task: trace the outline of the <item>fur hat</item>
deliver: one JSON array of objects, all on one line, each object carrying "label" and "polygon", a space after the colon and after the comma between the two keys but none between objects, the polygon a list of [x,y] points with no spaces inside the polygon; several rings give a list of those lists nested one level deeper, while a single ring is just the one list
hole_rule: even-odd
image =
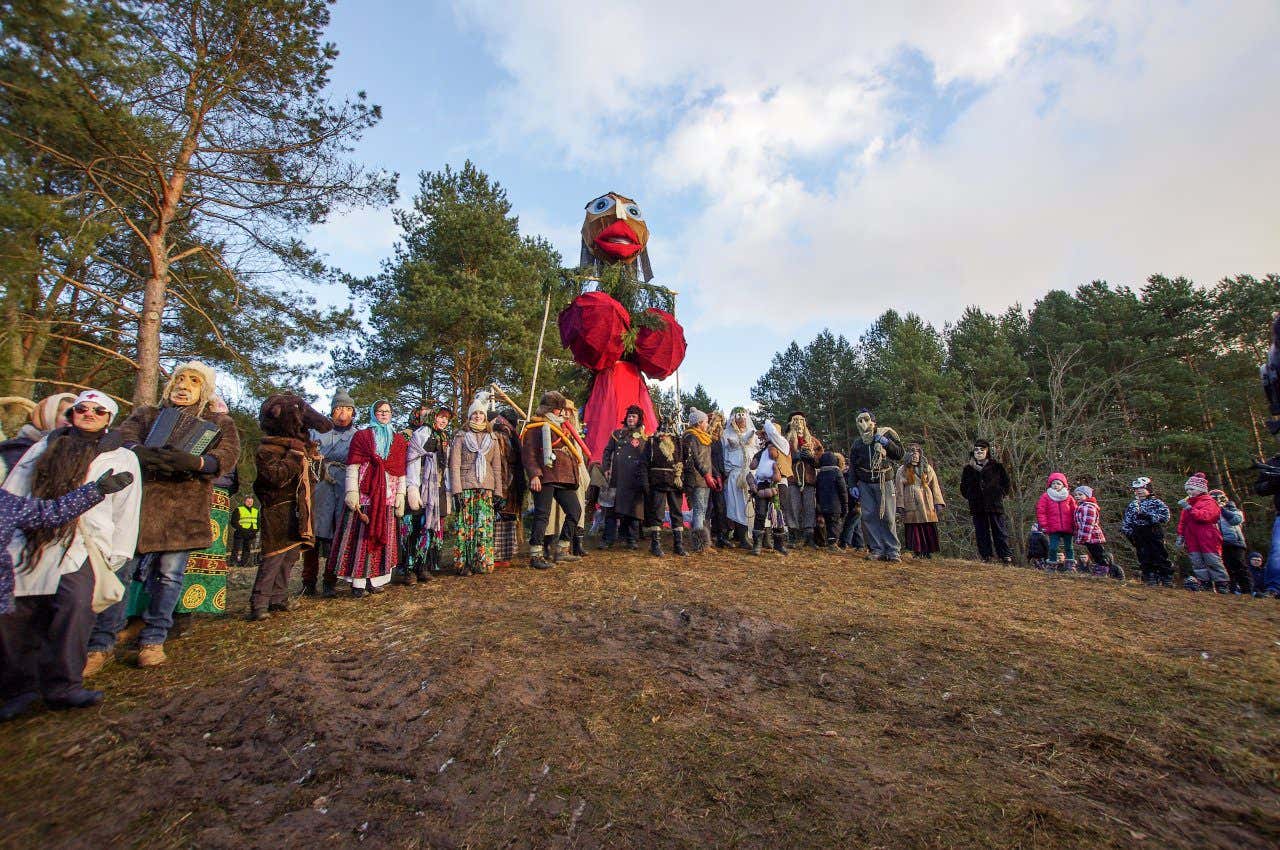
[{"label": "fur hat", "polygon": [[695,427],[703,425],[708,421],[708,414],[696,408],[691,408],[688,416],[689,425]]},{"label": "fur hat", "polygon": [[626,418],[633,414],[637,416],[639,421],[638,425],[643,425],[645,420],[644,411],[639,405],[632,404],[626,408],[622,422],[625,426]]},{"label": "fur hat", "polygon": [[338,390],[334,395],[330,406],[332,410],[342,407],[349,407],[354,410],[356,406],[354,399],[344,390]]},{"label": "fur hat", "polygon": [[82,403],[95,404],[108,410],[109,414],[108,425],[118,413],[118,405],[114,399],[96,390],[85,390],[73,399],[71,406],[67,409],[66,416],[69,420],[71,409]]},{"label": "fur hat", "polygon": [[1209,487],[1206,475],[1202,472],[1196,472],[1185,482],[1184,489],[1189,493],[1208,493]]},{"label": "fur hat", "polygon": [[562,393],[553,390],[545,392],[540,399],[538,407],[535,411],[535,415],[544,415],[552,411],[557,410],[565,409],[567,405],[567,399]]},{"label": "fur hat", "polygon": [[1086,485],[1079,485],[1074,490],[1072,494],[1078,498],[1087,499],[1094,497],[1094,492],[1092,488]]},{"label": "fur hat", "polygon": [[172,392],[178,376],[184,372],[193,372],[202,378],[202,386],[200,395],[195,406],[198,415],[204,411],[208,403],[215,393],[216,374],[212,367],[200,361],[193,360],[182,364],[174,369],[162,393],[162,398],[168,400]]}]

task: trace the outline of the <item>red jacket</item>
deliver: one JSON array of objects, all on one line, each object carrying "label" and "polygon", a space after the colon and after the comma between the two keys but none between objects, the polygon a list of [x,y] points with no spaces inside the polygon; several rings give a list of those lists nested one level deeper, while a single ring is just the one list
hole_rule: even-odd
[{"label": "red jacket", "polygon": [[1179,520],[1177,534],[1182,537],[1187,553],[1209,553],[1221,556],[1223,539],[1218,523],[1221,513],[1220,507],[1212,497],[1204,492],[1187,498],[1187,507],[1183,508]]},{"label": "red jacket", "polygon": [[[1045,492],[1040,497],[1036,507],[1037,520],[1042,531],[1047,534],[1058,533],[1072,534],[1074,530],[1074,515],[1077,505],[1073,497],[1069,495],[1062,501],[1055,501]],[[1067,478],[1061,473],[1054,472],[1048,477],[1049,486],[1056,480],[1062,481],[1066,486]]]},{"label": "red jacket", "polygon": [[1089,497],[1078,503],[1075,513],[1075,538],[1077,542],[1084,543],[1104,544],[1107,542],[1100,523],[1100,512],[1095,498]]}]

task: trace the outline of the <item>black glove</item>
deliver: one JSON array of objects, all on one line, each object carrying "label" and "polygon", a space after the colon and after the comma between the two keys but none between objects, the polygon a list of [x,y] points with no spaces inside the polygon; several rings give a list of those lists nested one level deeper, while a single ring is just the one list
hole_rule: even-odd
[{"label": "black glove", "polygon": [[98,478],[95,483],[101,493],[105,496],[122,490],[129,486],[134,480],[133,474],[127,470],[116,474],[112,468]]},{"label": "black glove", "polygon": [[203,467],[202,457],[179,450],[166,447],[154,450],[166,465],[175,472],[195,474],[201,471]]},{"label": "black glove", "polygon": [[142,468],[147,471],[163,473],[173,473],[173,469],[163,457],[158,449],[139,444],[132,448]]}]

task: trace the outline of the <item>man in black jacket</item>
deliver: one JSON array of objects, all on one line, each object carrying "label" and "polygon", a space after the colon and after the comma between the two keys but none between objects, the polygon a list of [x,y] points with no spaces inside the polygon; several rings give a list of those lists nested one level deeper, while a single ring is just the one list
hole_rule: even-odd
[{"label": "man in black jacket", "polygon": [[993,554],[1005,563],[1012,563],[1003,504],[1004,499],[1010,492],[1010,481],[1004,466],[992,457],[990,443],[984,439],[977,439],[974,443],[970,458],[962,472],[960,488],[962,496],[968,501],[979,555],[984,562],[991,562]]}]

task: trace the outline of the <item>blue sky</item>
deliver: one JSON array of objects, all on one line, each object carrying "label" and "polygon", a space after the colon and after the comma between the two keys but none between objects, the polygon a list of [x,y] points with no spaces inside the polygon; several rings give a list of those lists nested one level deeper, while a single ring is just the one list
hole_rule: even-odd
[{"label": "blue sky", "polygon": [[[854,338],[885,308],[917,312],[939,326],[972,302],[994,311],[1099,278],[1134,285],[1152,273],[1187,274],[1207,284],[1225,275],[1280,270],[1279,160],[1272,149],[1280,130],[1274,99],[1280,77],[1280,3],[1239,2],[1228,16],[1211,3],[976,2],[879,4],[773,3],[575,3],[482,0],[430,3],[343,0],[334,7],[330,36],[342,52],[332,76],[335,93],[366,90],[386,116],[358,147],[360,158],[400,173],[403,205],[416,189],[417,173],[472,159],[506,187],[526,233],[541,233],[572,261],[584,202],[611,189],[638,199],[653,233],[650,250],[657,281],[683,293],[677,310],[691,341],[681,384],[704,383],[723,406],[742,402],[777,350],[827,327]],[[374,273],[396,237],[389,211],[365,211],[339,216],[312,235],[334,264],[354,273]]]}]

